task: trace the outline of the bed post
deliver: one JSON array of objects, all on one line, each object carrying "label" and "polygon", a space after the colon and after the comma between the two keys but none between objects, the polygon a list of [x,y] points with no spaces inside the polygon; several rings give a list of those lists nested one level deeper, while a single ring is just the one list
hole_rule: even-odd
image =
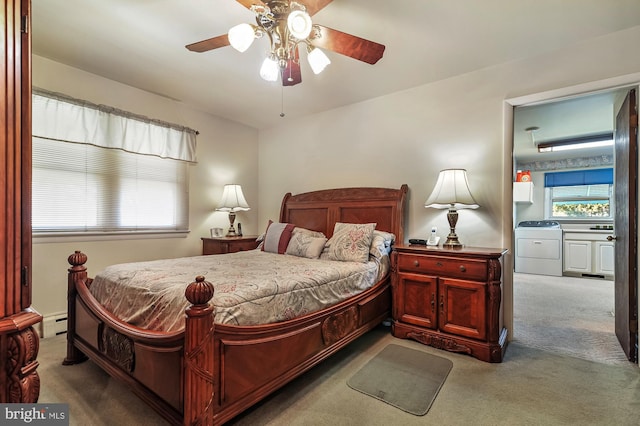
[{"label": "bed post", "polygon": [[214,286],[202,276],[198,276],[195,281],[188,285],[185,291],[186,298],[192,304],[186,311],[184,353],[184,425],[213,425],[213,418],[214,380],[213,376],[214,356],[214,307],[209,304],[214,294]]},{"label": "bed post", "polygon": [[85,361],[87,358],[82,352],[75,347],[74,342],[75,337],[76,305],[75,301],[77,293],[75,283],[77,280],[86,281],[87,275],[85,264],[87,260],[87,256],[80,251],[76,251],[68,257],[68,262],[71,266],[68,270],[67,318],[67,355],[62,364],[65,365],[71,365]]}]

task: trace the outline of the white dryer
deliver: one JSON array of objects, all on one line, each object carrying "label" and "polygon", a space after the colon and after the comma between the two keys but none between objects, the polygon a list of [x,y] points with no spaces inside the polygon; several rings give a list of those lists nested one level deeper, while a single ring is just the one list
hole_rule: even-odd
[{"label": "white dryer", "polygon": [[556,276],[562,276],[563,269],[562,236],[562,229],[560,225],[557,221],[544,220],[540,221],[523,221],[519,223],[515,230],[515,272]]}]

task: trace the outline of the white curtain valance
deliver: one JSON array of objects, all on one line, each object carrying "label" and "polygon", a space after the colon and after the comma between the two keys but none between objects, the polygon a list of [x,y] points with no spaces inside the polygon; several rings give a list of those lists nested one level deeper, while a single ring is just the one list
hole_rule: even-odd
[{"label": "white curtain valance", "polygon": [[189,128],[160,121],[102,105],[97,105],[86,101],[74,99],[63,95],[34,88],[32,94],[32,133],[35,137],[87,144],[107,148],[119,149],[130,152],[192,162],[196,162],[196,136],[198,132]]}]

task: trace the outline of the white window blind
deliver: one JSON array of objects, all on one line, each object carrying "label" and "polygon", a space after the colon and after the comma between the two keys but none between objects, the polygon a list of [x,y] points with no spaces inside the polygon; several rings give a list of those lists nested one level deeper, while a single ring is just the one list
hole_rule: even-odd
[{"label": "white window blind", "polygon": [[[137,153],[85,143],[72,142],[37,136],[34,132],[33,143],[32,228],[34,233],[89,233],[183,231],[188,231],[188,161]],[[81,125],[82,121],[67,118],[66,126]],[[148,146],[153,146],[152,142],[144,142]],[[38,120],[35,114],[32,120]]]}]

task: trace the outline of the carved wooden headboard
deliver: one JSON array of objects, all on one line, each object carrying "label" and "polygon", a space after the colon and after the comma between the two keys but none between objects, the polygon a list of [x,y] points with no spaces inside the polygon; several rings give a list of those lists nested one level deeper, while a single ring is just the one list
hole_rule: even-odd
[{"label": "carved wooden headboard", "polygon": [[398,242],[402,243],[404,239],[405,204],[408,186],[404,183],[399,189],[364,187],[321,190],[294,195],[287,193],[283,198],[280,215],[280,222],[292,223],[298,226],[313,230],[322,232],[329,238],[333,234],[335,222],[352,223],[377,223],[376,229],[394,233]]}]

